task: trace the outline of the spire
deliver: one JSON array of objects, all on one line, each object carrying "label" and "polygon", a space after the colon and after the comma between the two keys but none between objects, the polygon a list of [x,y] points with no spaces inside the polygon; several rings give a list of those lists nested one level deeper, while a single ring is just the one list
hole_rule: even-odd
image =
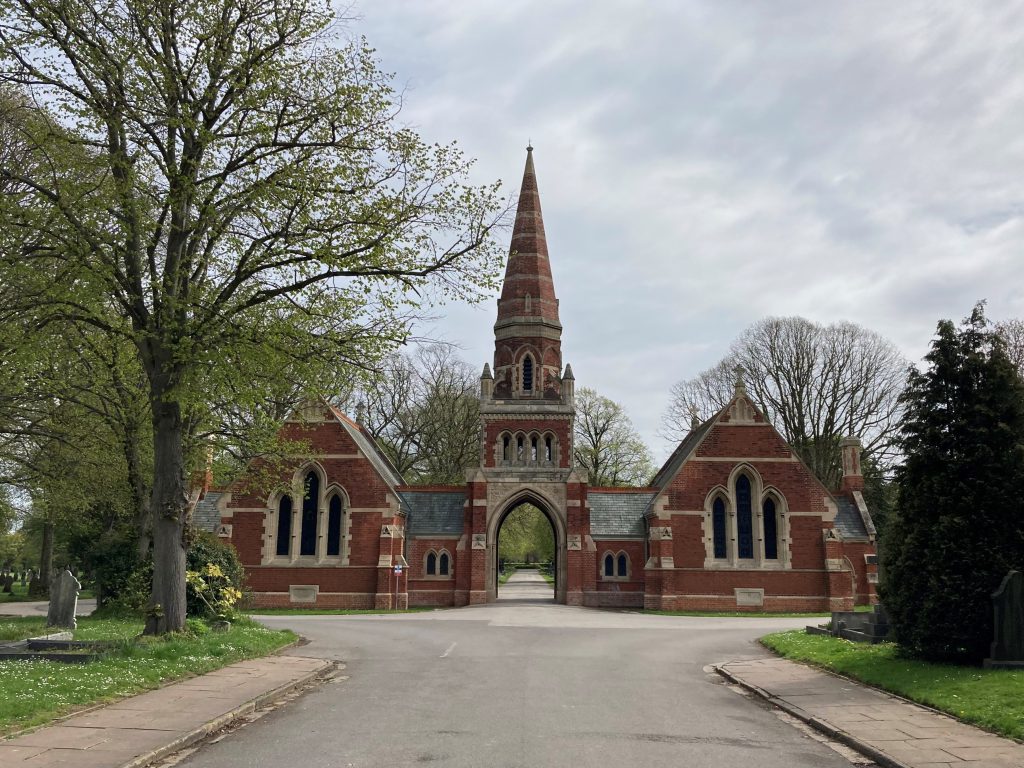
[{"label": "spire", "polygon": [[496,330],[524,318],[528,322],[540,322],[560,329],[557,298],[554,291],[533,156],[533,147],[528,145],[526,161],[511,242],[511,246],[498,311]]}]

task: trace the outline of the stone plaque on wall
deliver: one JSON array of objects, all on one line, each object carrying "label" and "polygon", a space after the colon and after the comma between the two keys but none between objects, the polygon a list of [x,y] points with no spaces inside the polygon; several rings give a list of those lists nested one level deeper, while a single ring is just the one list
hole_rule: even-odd
[{"label": "stone plaque on wall", "polygon": [[575,534],[567,536],[567,550],[582,550],[582,545],[581,536],[578,534]]},{"label": "stone plaque on wall", "polygon": [[764,603],[764,589],[736,588],[734,591],[737,606],[754,606],[761,607]]},{"label": "stone plaque on wall", "polygon": [[659,527],[650,527],[650,540],[654,541],[661,540],[672,540],[672,528],[669,526],[663,526]]},{"label": "stone plaque on wall", "polygon": [[230,538],[232,535],[232,525],[228,524],[221,524],[217,530],[217,536],[223,538]]},{"label": "stone plaque on wall", "polygon": [[472,549],[478,549],[482,550],[487,548],[486,534],[473,534],[472,541]]},{"label": "stone plaque on wall", "polygon": [[292,585],[289,587],[290,601],[294,603],[315,603],[317,598],[318,590],[318,585]]}]

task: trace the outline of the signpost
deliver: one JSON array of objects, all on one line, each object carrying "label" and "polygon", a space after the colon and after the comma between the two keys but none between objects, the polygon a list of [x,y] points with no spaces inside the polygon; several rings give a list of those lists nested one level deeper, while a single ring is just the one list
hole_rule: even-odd
[{"label": "signpost", "polygon": [[399,580],[403,571],[403,566],[399,563],[394,566],[395,581],[394,602],[394,610],[398,611],[399,607],[397,597],[398,597],[399,585]]}]

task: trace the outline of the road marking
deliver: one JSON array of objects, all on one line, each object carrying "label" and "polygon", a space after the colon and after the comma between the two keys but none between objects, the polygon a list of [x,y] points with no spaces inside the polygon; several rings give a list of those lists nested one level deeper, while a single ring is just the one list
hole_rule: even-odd
[{"label": "road marking", "polygon": [[445,658],[449,656],[449,655],[456,646],[458,642],[454,642],[441,654],[440,658]]}]

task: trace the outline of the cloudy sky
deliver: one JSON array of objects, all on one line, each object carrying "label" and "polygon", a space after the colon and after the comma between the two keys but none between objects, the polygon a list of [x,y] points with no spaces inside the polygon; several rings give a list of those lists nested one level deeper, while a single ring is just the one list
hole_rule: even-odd
[{"label": "cloudy sky", "polygon": [[[561,302],[564,361],[572,363],[578,386],[590,386],[623,404],[660,461],[670,448],[656,434],[672,383],[714,364],[744,327],[767,315],[801,315],[823,323],[846,319],[879,331],[916,360],[924,353],[939,317],[963,318],[977,299],[987,298],[991,318],[1024,317],[1024,7],[1021,3],[857,2],[650,2],[475,0],[364,0],[353,7],[352,31],[366,36],[405,93],[404,119],[430,141],[457,140],[477,161],[476,181],[504,180],[507,194],[518,191],[527,140],[532,138],[555,283]],[[466,360],[481,365],[491,359],[495,303],[447,309],[438,324],[421,332],[458,343]]]}]

